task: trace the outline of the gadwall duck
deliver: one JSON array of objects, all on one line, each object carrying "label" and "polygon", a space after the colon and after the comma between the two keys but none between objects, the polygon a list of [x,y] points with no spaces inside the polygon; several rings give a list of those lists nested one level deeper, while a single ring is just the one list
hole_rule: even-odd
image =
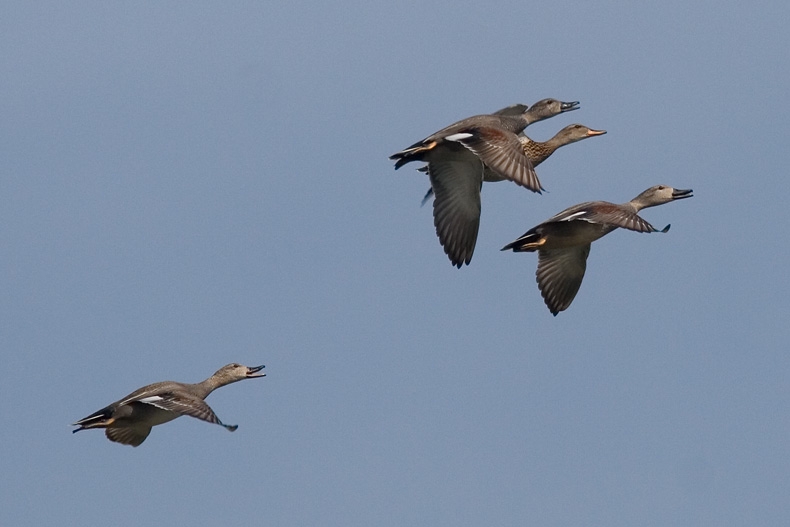
[{"label": "gadwall duck", "polygon": [[[560,147],[580,141],[587,138],[606,134],[606,130],[595,130],[580,124],[571,124],[562,129],[553,137],[547,141],[543,142],[534,141],[522,133],[518,137],[525,153],[534,168],[546,160]],[[497,182],[505,179],[485,166],[483,177],[484,182]],[[431,187],[426,193],[422,201],[422,206],[435,194]],[[423,172],[429,172],[429,165],[417,169]]]},{"label": "gadwall duck", "polygon": [[222,426],[230,431],[235,431],[238,425],[224,425],[204,400],[215,389],[241,380],[266,376],[261,371],[265,366],[249,367],[234,363],[223,367],[206,380],[195,384],[190,384],[168,381],[151,384],[137,390],[116,402],[74,423],[78,428],[72,432],[94,428],[104,428],[107,438],[112,441],[137,447],[147,438],[153,426],[165,423],[183,415],[187,415]]},{"label": "gadwall duck", "polygon": [[[440,243],[453,264],[460,268],[462,264],[470,262],[474,251],[479,228],[481,208],[481,185],[477,172],[479,168],[470,163],[447,154],[442,161],[430,162],[425,168],[430,178],[431,186],[422,203],[434,195],[433,209],[434,223]],[[575,124],[566,127],[547,142],[536,142],[523,135],[519,139],[525,154],[535,167],[543,162],[559,147],[590,137],[607,133],[602,130],[594,130],[582,125]],[[485,167],[482,178],[486,181],[501,181],[502,177]]]},{"label": "gadwall duck", "polygon": [[424,168],[429,174],[432,190],[438,197],[434,202],[434,222],[440,242],[453,265],[459,268],[470,263],[476,242],[480,217],[480,188],[486,170],[540,193],[540,182],[517,134],[530,124],[578,108],[579,102],[564,102],[553,99],[544,99],[529,107],[519,104],[504,108],[490,115],[477,116],[462,120],[391,156],[396,162],[396,169],[411,161],[423,161],[429,164]]},{"label": "gadwall duck", "polygon": [[514,105],[500,110],[493,114],[476,115],[454,123],[403,150],[390,156],[390,160],[395,160],[395,170],[412,161],[442,161],[447,153],[454,159],[465,153],[477,165],[482,173],[482,163],[505,179],[511,180],[536,192],[540,192],[540,185],[529,160],[524,153],[517,134],[524,130],[528,125],[564,112],[577,109],[579,102],[564,102],[553,99],[544,99],[527,108],[523,105]]},{"label": "gadwall duck", "polygon": [[638,215],[639,210],[677,200],[692,197],[692,189],[682,190],[659,184],[646,190],[630,201],[620,205],[602,201],[586,202],[568,208],[546,221],[531,229],[519,238],[501,249],[517,252],[538,252],[538,263],[536,279],[544,301],[551,313],[555,316],[569,307],[577,293],[583,279],[592,242],[619,228],[623,228],[644,233],[669,231],[670,224],[660,231]]}]

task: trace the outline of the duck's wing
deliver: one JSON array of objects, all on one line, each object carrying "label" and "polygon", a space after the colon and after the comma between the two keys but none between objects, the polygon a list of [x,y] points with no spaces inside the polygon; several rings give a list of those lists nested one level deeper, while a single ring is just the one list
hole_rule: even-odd
[{"label": "duck's wing", "polygon": [[552,314],[556,316],[559,312],[568,308],[578,292],[586,270],[586,261],[590,251],[591,245],[587,244],[570,248],[553,250],[539,250],[538,255],[538,265],[536,275],[536,279],[544,301]]},{"label": "duck's wing", "polygon": [[459,142],[476,155],[486,165],[492,170],[501,176],[535,192],[540,193],[542,188],[531,162],[525,153],[523,147],[516,134],[510,132],[494,126],[473,126],[455,134],[448,136],[446,140]]},{"label": "duck's wing", "polygon": [[207,422],[224,426],[209,405],[201,398],[187,393],[171,392],[162,392],[157,394],[142,398],[137,400],[134,404],[146,404],[181,415],[187,415]]},{"label": "duck's wing", "polygon": [[518,103],[501,109],[496,111],[491,115],[519,116],[525,113],[528,109],[528,105]]},{"label": "duck's wing", "polygon": [[447,137],[465,129],[466,128],[482,122],[496,122],[496,120],[489,115],[478,115],[466,118],[451,124],[418,142],[401,151],[392,154],[388,159],[396,161],[395,166],[396,170],[402,166],[412,161],[427,161],[429,156],[436,150],[440,150],[447,145],[445,141]]},{"label": "duck's wing", "polygon": [[616,204],[598,201],[579,204],[564,211],[551,218],[547,222],[559,222],[582,221],[622,228],[638,232],[659,232],[651,224],[642,218],[635,212]]},{"label": "duck's wing", "polygon": [[471,153],[462,149],[431,161],[427,167],[434,195],[433,210],[435,228],[441,244],[454,266],[460,267],[464,264],[469,264],[473,255],[479,228],[481,209],[480,189],[481,191],[483,166],[479,159]]},{"label": "duck's wing", "polygon": [[122,426],[116,425],[105,429],[105,435],[111,441],[135,447],[139,446],[147,438],[151,431],[151,426],[138,425]]}]

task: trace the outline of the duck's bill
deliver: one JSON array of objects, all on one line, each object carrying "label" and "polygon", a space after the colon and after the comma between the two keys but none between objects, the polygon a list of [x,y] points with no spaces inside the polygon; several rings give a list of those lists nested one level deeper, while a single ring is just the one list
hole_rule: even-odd
[{"label": "duck's bill", "polygon": [[693,189],[674,189],[672,193],[672,199],[674,200],[692,197]]},{"label": "duck's bill", "polygon": [[580,101],[575,101],[573,102],[561,102],[560,108],[562,112],[564,112],[574,110],[579,108]]},{"label": "duck's bill", "polygon": [[[261,377],[266,376],[266,374],[260,371],[266,366],[262,365],[261,366],[249,367],[248,368],[247,375],[246,373],[247,378]],[[257,373],[260,372],[262,373]]]}]

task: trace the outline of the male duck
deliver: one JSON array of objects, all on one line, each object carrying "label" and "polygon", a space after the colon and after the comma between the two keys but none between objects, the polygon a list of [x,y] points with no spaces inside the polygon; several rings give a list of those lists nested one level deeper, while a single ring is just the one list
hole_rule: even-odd
[{"label": "male duck", "polygon": [[475,115],[452,124],[405,149],[390,156],[394,160],[396,169],[412,161],[439,161],[443,159],[446,152],[472,154],[472,159],[477,159],[505,179],[511,180],[536,192],[540,190],[540,184],[528,159],[524,153],[517,135],[530,124],[578,108],[578,102],[563,102],[553,99],[544,99],[526,110],[524,105],[515,105],[505,108],[493,114]]},{"label": "male duck", "polygon": [[[625,204],[615,204],[603,201],[586,202],[570,207],[532,229],[502,249],[517,252],[539,252],[536,279],[544,301],[551,313],[555,315],[569,307],[580,287],[586,268],[586,262],[592,242],[604,236],[619,227],[643,233],[658,232],[652,225],[638,215],[639,210],[677,200],[692,197],[692,189],[682,190],[659,184],[646,190]],[[667,225],[661,232],[667,232],[671,225]]]},{"label": "male duck", "polygon": [[[432,186],[424,198],[423,202],[435,193],[433,211],[435,228],[441,244],[452,263],[460,268],[463,263],[469,263],[473,254],[479,228],[481,204],[479,177],[479,167],[467,162],[457,162],[450,156],[446,156],[444,160],[430,162],[425,168],[429,175]],[[566,127],[546,142],[535,142],[525,136],[519,136],[519,140],[526,155],[534,168],[546,160],[557,148],[594,136],[605,134],[605,130],[594,130],[578,123]],[[502,181],[503,177],[486,167],[483,172],[483,181]]]},{"label": "male duck", "polygon": [[517,134],[530,124],[578,108],[578,102],[564,102],[553,99],[544,99],[530,107],[520,104],[501,109],[493,114],[474,116],[455,123],[402,151],[392,155],[390,159],[396,160],[396,169],[411,161],[426,161],[433,190],[437,195],[434,205],[434,222],[440,242],[453,265],[459,267],[470,262],[476,242],[480,216],[480,189],[485,169],[501,179],[509,179],[536,192],[541,190],[540,182]]},{"label": "male duck", "polygon": [[224,425],[204,400],[215,389],[240,380],[265,376],[265,373],[260,373],[264,366],[249,367],[234,363],[223,367],[206,380],[195,384],[188,384],[170,381],[156,383],[143,387],[114,403],[74,423],[78,428],[72,432],[94,428],[104,428],[107,438],[112,441],[137,447],[147,438],[153,426],[165,423],[183,415],[190,416],[225,427],[228,431],[236,431],[237,425]]}]

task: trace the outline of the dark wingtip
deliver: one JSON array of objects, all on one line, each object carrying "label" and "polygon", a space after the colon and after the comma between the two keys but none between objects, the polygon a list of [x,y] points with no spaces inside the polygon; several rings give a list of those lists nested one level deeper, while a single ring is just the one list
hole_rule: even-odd
[{"label": "dark wingtip", "polygon": [[664,233],[668,232],[671,226],[671,224],[668,224],[668,225],[659,231],[659,232]]},{"label": "dark wingtip", "polygon": [[426,193],[422,199],[421,204],[420,206],[423,207],[433,194],[433,190],[431,187]]},{"label": "dark wingtip", "polygon": [[217,420],[217,424],[218,424],[226,429],[231,432],[235,431],[238,429],[238,425],[229,425],[224,423],[219,420]]}]

